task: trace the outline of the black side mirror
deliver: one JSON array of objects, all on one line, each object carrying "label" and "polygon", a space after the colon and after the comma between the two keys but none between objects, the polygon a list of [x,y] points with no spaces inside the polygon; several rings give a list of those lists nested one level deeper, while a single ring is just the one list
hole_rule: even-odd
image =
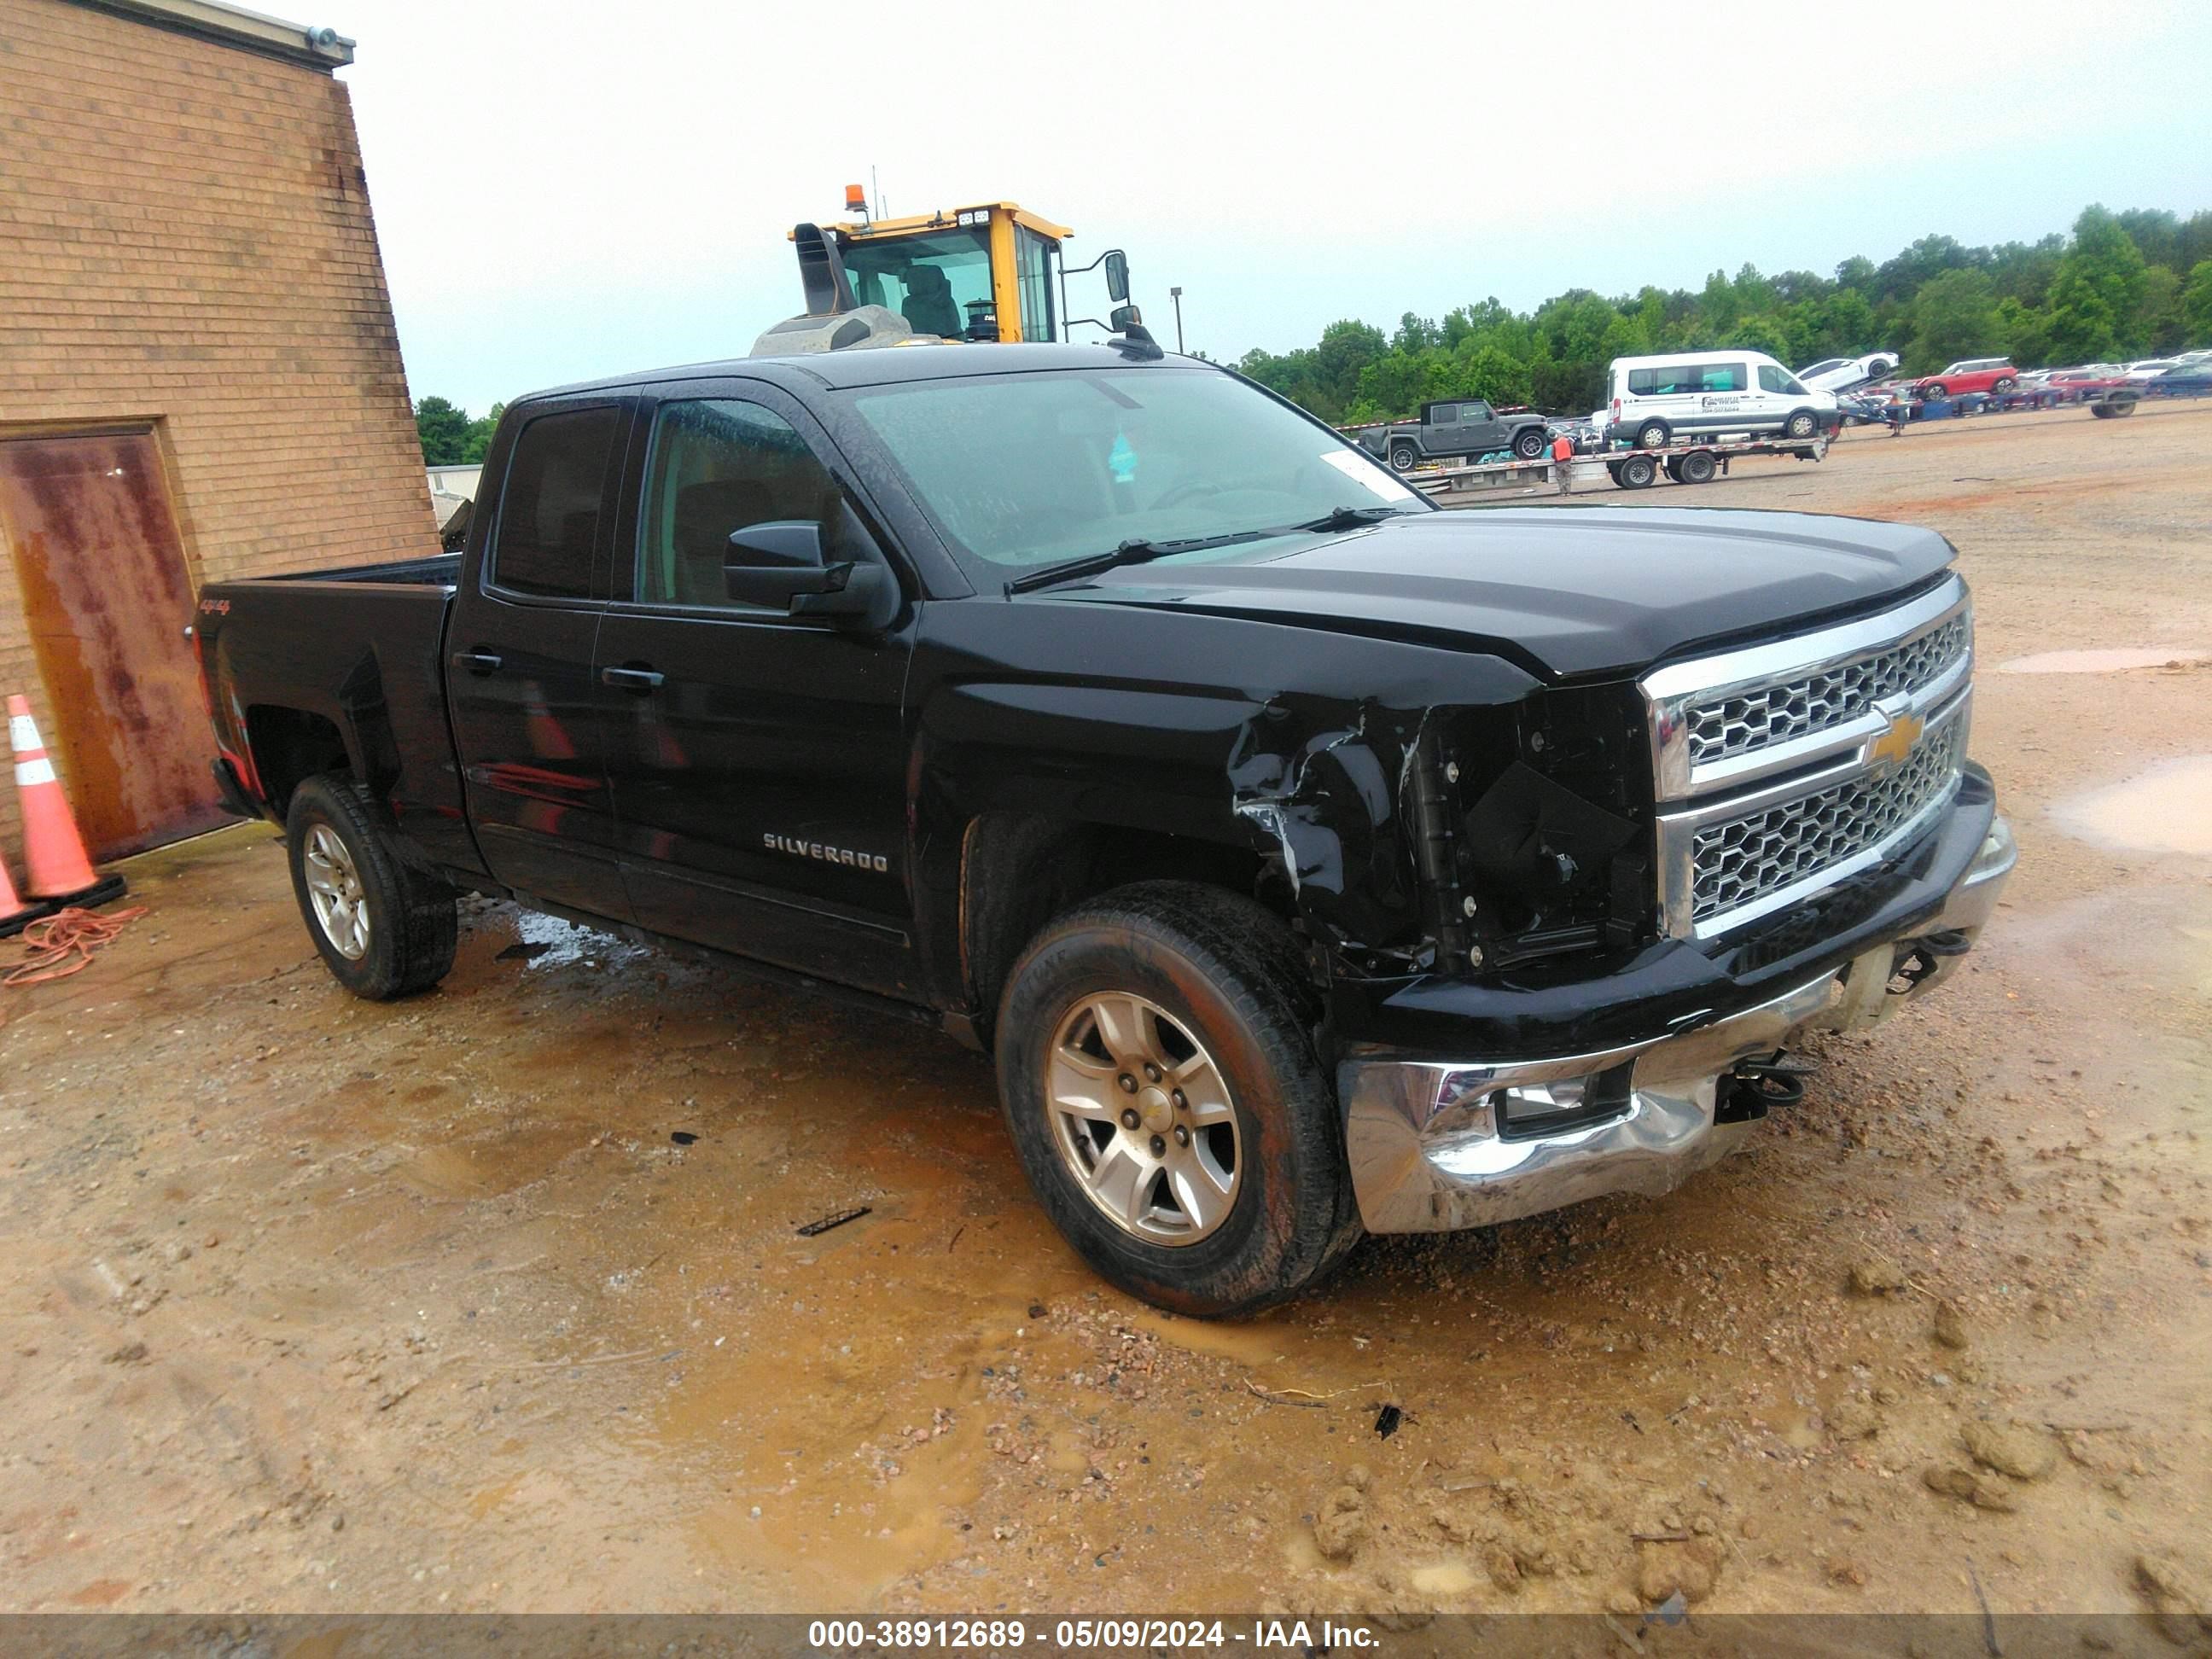
[{"label": "black side mirror", "polygon": [[890,570],[881,563],[858,561],[825,563],[821,525],[809,520],[779,520],[752,525],[731,533],[724,566],[726,592],[734,602],[785,610],[788,615],[854,618],[878,627],[886,625],[896,608],[896,586]]},{"label": "black side mirror", "polygon": [[1115,332],[1125,333],[1133,326],[1141,325],[1141,315],[1139,308],[1132,305],[1121,305],[1109,312],[1109,325]]},{"label": "black side mirror", "polygon": [[1103,260],[1105,277],[1109,298],[1116,301],[1127,301],[1129,294],[1128,268],[1126,254],[1119,250],[1113,250],[1105,254]]}]

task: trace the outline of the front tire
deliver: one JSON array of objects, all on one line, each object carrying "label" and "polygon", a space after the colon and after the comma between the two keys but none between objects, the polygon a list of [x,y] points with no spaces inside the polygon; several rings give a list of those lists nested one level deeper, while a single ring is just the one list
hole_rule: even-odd
[{"label": "front tire", "polygon": [[1419,459],[1418,453],[1412,445],[1404,443],[1392,445],[1389,453],[1389,464],[1394,471],[1401,474],[1410,472],[1416,465]]},{"label": "front tire", "polygon": [[1549,447],[1544,429],[1536,426],[1524,428],[1514,437],[1512,447],[1516,456],[1522,460],[1534,460],[1543,455]]},{"label": "front tire", "polygon": [[1334,1089],[1310,1035],[1319,1001],[1291,933],[1252,901],[1197,884],[1158,881],[1117,889],[1055,920],[1030,944],[1009,978],[996,1026],[1002,1108],[1027,1177],[1049,1218],[1097,1273],[1127,1292],[1157,1304],[1205,1317],[1243,1315],[1294,1296],[1334,1267],[1361,1236]]},{"label": "front tire", "polygon": [[1923,401],[1938,401],[1947,397],[1947,389],[1940,383],[1928,385],[1921,390],[1920,396]]},{"label": "front tire", "polygon": [[295,890],[309,933],[331,974],[356,996],[380,1002],[434,987],[450,970],[457,949],[457,908],[454,892],[447,884],[399,864],[379,835],[361,792],[343,775],[322,775],[306,781],[295,791],[287,815],[288,854]]},{"label": "front tire", "polygon": [[1784,431],[1785,436],[1793,441],[1804,441],[1811,439],[1816,434],[1819,422],[1816,416],[1812,411],[1801,410],[1791,414],[1785,423]]}]

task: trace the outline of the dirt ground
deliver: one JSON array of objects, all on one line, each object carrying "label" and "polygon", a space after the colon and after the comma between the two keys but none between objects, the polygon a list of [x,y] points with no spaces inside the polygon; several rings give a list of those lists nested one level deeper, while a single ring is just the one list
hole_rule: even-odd
[{"label": "dirt ground", "polygon": [[[1978,598],[1975,754],[1995,772],[2024,854],[1996,924],[1952,984],[1869,1036],[1829,1042],[1808,1098],[1734,1158],[1664,1200],[1613,1200],[1484,1233],[1369,1242],[1321,1292],[1249,1324],[1170,1320],[1100,1286],[1032,1206],[1000,1126],[987,1063],[945,1040],[485,903],[467,909],[459,966],[437,994],[390,1007],[351,1000],[313,955],[267,827],[234,829],[127,866],[147,915],[78,978],[0,994],[0,1608],[36,1609],[1630,1610],[1680,1589],[1707,1610],[2142,1611],[2139,1556],[2194,1596],[2212,1577],[2212,407],[2100,422],[2074,410],[1848,436],[1822,465],[1754,461],[1731,482],[1592,500],[1790,508],[1923,521],[1953,538]],[[2146,653],[2147,667],[2021,672],[2018,660],[2085,648]],[[866,1218],[811,1239],[796,1224],[865,1204]]]}]

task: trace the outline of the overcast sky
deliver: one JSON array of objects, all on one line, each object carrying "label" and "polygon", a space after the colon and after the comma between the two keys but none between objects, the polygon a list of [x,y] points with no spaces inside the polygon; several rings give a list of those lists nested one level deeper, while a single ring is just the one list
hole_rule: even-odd
[{"label": "overcast sky", "polygon": [[1462,6],[968,3],[922,5],[450,0],[278,0],[271,8],[358,39],[349,83],[411,388],[481,409],[523,390],[605,373],[743,354],[763,327],[801,308],[788,227],[841,214],[843,186],[875,169],[893,215],[1004,197],[1075,228],[1071,264],[1122,246],[1149,322],[1172,328],[1168,286],[1183,286],[1186,342],[1219,358],[1306,344],[1341,316],[1391,326],[1407,308],[1431,317],[1491,294],[1523,309],[1567,287],[1698,286],[1713,268],[1832,269],[1853,252],[1880,260],[1929,231],[1979,244],[2062,229],[2083,205],[2212,207],[2212,3],[1824,0],[1822,3]]}]

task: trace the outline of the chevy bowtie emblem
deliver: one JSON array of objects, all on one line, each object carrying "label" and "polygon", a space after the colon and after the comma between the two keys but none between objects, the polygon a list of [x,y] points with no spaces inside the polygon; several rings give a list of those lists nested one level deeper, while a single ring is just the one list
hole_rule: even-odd
[{"label": "chevy bowtie emblem", "polygon": [[1873,763],[1887,767],[1900,766],[1910,756],[1923,733],[1925,723],[1919,716],[1905,711],[1893,717],[1886,731],[1873,740],[1868,750],[1869,759]]}]

